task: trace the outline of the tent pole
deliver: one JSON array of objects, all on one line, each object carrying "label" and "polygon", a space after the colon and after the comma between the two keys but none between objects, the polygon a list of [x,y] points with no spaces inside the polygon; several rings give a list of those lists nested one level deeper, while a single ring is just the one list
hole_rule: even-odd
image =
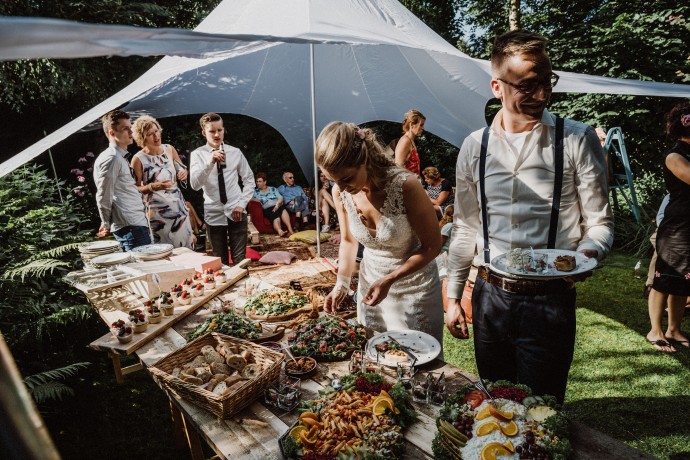
[{"label": "tent pole", "polygon": [[[61,203],[64,204],[64,200],[61,192],[58,175],[57,174],[53,158],[51,149],[49,147],[48,150],[49,157],[54,175],[55,176],[56,186],[60,199]],[[47,137],[47,133],[44,129],[44,137]]]},{"label": "tent pole", "polygon": [[314,171],[314,185],[313,190],[315,201],[315,217],[317,253],[319,257],[321,256],[320,237],[320,222],[319,213],[320,209],[319,196],[319,189],[318,172],[315,157],[316,128],[315,113],[315,87],[314,64],[314,46],[312,42],[310,45],[310,76],[311,96],[312,128],[312,140]]}]

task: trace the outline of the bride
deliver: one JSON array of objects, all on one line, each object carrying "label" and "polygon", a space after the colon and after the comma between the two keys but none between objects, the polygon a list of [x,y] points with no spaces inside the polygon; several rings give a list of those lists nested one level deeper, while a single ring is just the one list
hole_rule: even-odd
[{"label": "bride", "polygon": [[355,259],[359,241],[365,247],[359,273],[358,300],[358,318],[361,323],[379,332],[404,329],[420,330],[433,336],[442,344],[444,322],[440,281],[434,261],[440,250],[441,241],[436,214],[418,179],[412,174],[395,166],[385,155],[373,132],[344,122],[331,122],[320,134],[316,143],[316,163],[334,183],[333,195],[341,229],[337,283],[325,301],[325,311],[333,311],[345,296],[349,288],[351,276],[355,269]]}]

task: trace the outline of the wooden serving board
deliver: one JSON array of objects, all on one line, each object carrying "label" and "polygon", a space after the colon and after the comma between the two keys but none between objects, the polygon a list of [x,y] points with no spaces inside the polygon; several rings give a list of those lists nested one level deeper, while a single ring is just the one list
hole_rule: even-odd
[{"label": "wooden serving board", "polygon": [[[161,322],[157,324],[150,324],[145,332],[134,334],[132,341],[124,344],[120,343],[114,335],[110,332],[90,344],[91,348],[103,351],[110,351],[125,355],[130,354],[152,340],[175,324],[191,314],[209,300],[225,290],[247,275],[246,265],[250,259],[245,259],[241,263],[226,270],[227,276],[226,283],[218,284],[214,290],[200,297],[192,297],[191,305],[183,306],[176,306],[174,316],[163,316]],[[144,303],[147,299],[136,296],[124,288],[119,287],[97,292],[87,293],[87,297],[108,327],[114,322],[120,319],[127,320],[129,311],[135,308],[144,309]]]}]

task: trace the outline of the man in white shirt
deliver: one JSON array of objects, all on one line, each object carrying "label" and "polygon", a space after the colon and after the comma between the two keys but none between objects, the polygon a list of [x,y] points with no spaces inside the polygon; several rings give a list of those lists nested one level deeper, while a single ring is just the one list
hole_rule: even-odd
[{"label": "man in white shirt", "polygon": [[[480,376],[492,380],[505,379],[531,386],[536,394],[551,394],[563,401],[575,340],[575,282],[585,277],[550,280],[515,280],[489,270],[490,260],[515,248],[551,248],[578,251],[589,257],[603,258],[610,249],[613,238],[613,221],[608,199],[606,164],[601,146],[593,128],[571,120],[557,119],[545,109],[558,78],[553,72],[545,50],[546,39],[538,34],[518,29],[496,38],[492,55],[492,90],[503,106],[489,128],[472,133],[463,143],[457,160],[454,226],[449,253],[448,311],[445,324],[456,338],[469,338],[460,302],[465,283],[474,258],[479,270],[472,297],[475,355]],[[475,260],[475,244],[480,253]]]},{"label": "man in white shirt", "polygon": [[138,190],[129,163],[125,158],[127,151],[127,147],[133,142],[130,118],[128,114],[119,110],[115,110],[108,113],[101,118],[103,129],[109,141],[109,147],[100,154],[94,164],[94,180],[97,188],[96,201],[101,220],[101,224],[97,237],[104,237],[112,233],[125,251],[129,251],[133,248],[152,243],[142,195]]},{"label": "man in white shirt", "polygon": [[[190,185],[195,190],[204,189],[204,212],[208,235],[211,243],[214,255],[221,258],[223,264],[229,265],[228,248],[228,238],[230,242],[230,252],[234,265],[245,259],[248,222],[245,208],[252,197],[255,189],[254,175],[245,157],[239,149],[223,143],[224,129],[222,117],[215,113],[207,113],[200,118],[202,134],[207,140],[207,144],[191,152],[190,171]],[[242,188],[238,182],[239,178],[242,182]]]}]

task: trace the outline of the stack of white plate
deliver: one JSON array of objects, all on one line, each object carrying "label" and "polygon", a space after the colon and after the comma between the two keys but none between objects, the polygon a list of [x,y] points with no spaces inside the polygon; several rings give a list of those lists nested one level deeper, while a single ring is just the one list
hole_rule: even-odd
[{"label": "stack of white plate", "polygon": [[114,240],[99,240],[80,247],[79,250],[86,269],[93,268],[91,261],[94,258],[108,254],[115,253],[121,253],[122,251],[120,244]]},{"label": "stack of white plate", "polygon": [[95,257],[89,261],[94,268],[105,268],[116,265],[120,264],[124,264],[130,262],[132,258],[131,254],[126,252],[115,253],[107,254]]},{"label": "stack of white plate", "polygon": [[162,259],[169,257],[173,251],[173,245],[169,244],[151,244],[137,247],[131,250],[131,254],[139,261],[148,261]]}]

